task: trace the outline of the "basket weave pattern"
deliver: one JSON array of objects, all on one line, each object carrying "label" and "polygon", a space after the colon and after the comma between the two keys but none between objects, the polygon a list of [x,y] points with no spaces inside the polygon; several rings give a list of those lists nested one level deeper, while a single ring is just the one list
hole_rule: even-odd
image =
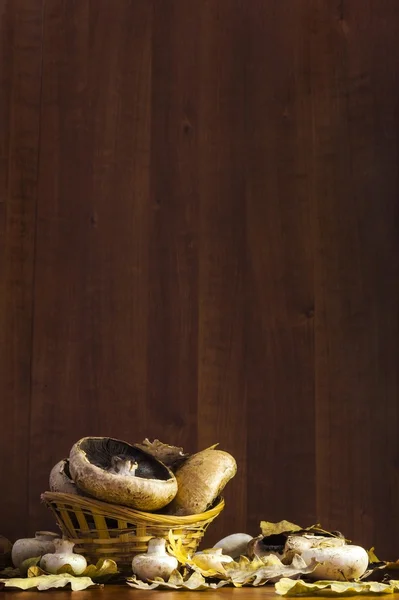
[{"label": "basket weave pattern", "polygon": [[41,498],[53,513],[64,536],[73,542],[77,552],[84,555],[91,563],[95,563],[102,557],[112,558],[120,568],[130,568],[132,559],[135,554],[146,552],[149,540],[154,537],[168,538],[170,530],[175,539],[181,539],[184,546],[191,551],[196,550],[208,526],[220,513],[224,507],[224,500],[220,499],[216,505],[204,513],[180,517],[144,512],[117,505],[107,503],[90,498],[68,494],[52,492],[45,492]]}]

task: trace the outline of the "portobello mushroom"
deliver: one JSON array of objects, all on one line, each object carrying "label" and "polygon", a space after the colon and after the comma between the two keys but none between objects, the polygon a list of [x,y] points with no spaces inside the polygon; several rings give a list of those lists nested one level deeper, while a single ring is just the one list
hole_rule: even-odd
[{"label": "portobello mushroom", "polygon": [[216,500],[230,479],[236,474],[237,468],[236,462],[232,455],[224,451],[212,447],[189,456],[178,468],[175,473],[178,485],[178,490],[176,496],[167,509],[168,514],[183,516],[205,512]]},{"label": "portobello mushroom", "polygon": [[177,481],[172,472],[162,463],[146,452],[123,441],[112,438],[102,437],[85,437],[75,443],[71,450],[69,460],[70,473],[77,486],[86,493],[98,499],[112,503],[118,504],[145,511],[153,511],[163,508],[173,499],[177,491]]}]

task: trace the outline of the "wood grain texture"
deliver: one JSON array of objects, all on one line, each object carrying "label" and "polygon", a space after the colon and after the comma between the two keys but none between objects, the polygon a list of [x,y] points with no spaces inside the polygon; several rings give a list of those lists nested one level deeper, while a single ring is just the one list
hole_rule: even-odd
[{"label": "wood grain texture", "polygon": [[[397,127],[397,103],[392,94],[398,58],[389,61],[388,50],[394,44],[398,23],[393,14],[394,6],[387,1],[381,11],[375,2],[346,2],[338,12],[326,1],[312,11],[312,90],[314,141],[313,193],[315,226],[316,358],[315,369],[316,377],[317,483],[318,519],[330,527],[344,530],[367,546],[378,544],[393,558],[397,552],[394,541],[381,533],[392,526],[393,500],[397,492],[397,413],[398,295],[397,175],[395,169],[398,158],[390,129]],[[380,73],[380,62],[388,61],[383,78]]]},{"label": "wood grain texture", "polygon": [[235,2],[234,11],[228,1],[217,2],[207,1],[201,3],[201,48],[200,71],[199,190],[200,196],[199,233],[199,321],[198,362],[198,445],[202,449],[218,442],[221,449],[232,452],[238,463],[238,472],[226,492],[231,501],[227,503],[223,514],[213,525],[209,535],[209,543],[218,541],[226,531],[240,531],[246,528],[246,441],[247,437],[246,418],[244,332],[245,198],[245,84],[247,30],[243,26],[244,2]]},{"label": "wood grain texture", "polygon": [[107,435],[129,440],[145,437],[146,364],[148,287],[147,278],[150,130],[150,76],[152,7],[144,0],[133,3],[119,1],[117,11],[107,2],[77,2],[72,4],[66,0],[48,3],[44,17],[44,45],[46,49],[43,66],[42,129],[38,215],[38,232],[34,328],[31,450],[35,457],[30,474],[30,519],[37,529],[46,513],[38,501],[50,467],[67,454],[73,442],[85,435]]},{"label": "wood grain texture", "polygon": [[259,519],[293,519],[305,525],[317,520],[388,557],[397,559],[398,449],[398,325],[399,283],[398,186],[399,6],[397,0],[134,0],[31,0],[0,0],[0,391],[2,435],[0,445],[0,509],[0,532],[13,537],[54,525],[39,501],[52,464],[67,454],[72,443],[85,434],[113,435],[133,442],[156,437],[194,451],[217,442],[237,458],[238,474],[226,489],[226,509],[208,531],[207,544],[237,530],[258,534]]},{"label": "wood grain texture", "polygon": [[149,434],[157,438],[170,440],[194,453],[197,447],[198,269],[198,115],[199,9],[201,2],[196,0],[187,4],[173,0],[169,2],[154,3],[152,42],[151,149],[151,187],[149,229],[147,240],[149,263],[148,310],[148,391],[146,411]]},{"label": "wood grain texture", "polygon": [[[250,53],[248,60],[247,111],[248,168],[246,214],[247,263],[246,282],[247,295],[246,332],[248,424],[248,467],[249,522],[252,531],[267,512],[269,520],[281,520],[288,515],[295,521],[312,523],[315,519],[314,432],[315,428],[314,377],[314,299],[310,190],[311,164],[307,150],[310,144],[309,46],[305,27],[306,13],[304,4],[277,0],[269,3],[256,2],[256,10],[248,10],[251,36]],[[276,27],[276,23],[284,23],[284,28]]]},{"label": "wood grain texture", "polygon": [[35,266],[35,242],[40,116],[40,102],[42,43],[41,31],[42,15],[41,0],[0,2],[0,90],[0,338],[1,425],[0,448],[1,528],[4,535],[22,535],[28,528],[28,472],[30,460],[30,413],[32,342],[32,314],[34,302],[33,285]]}]

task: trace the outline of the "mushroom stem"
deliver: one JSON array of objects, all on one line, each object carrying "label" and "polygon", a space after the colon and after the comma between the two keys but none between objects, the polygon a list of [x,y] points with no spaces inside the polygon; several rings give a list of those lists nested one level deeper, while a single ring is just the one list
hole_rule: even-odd
[{"label": "mushroom stem", "polygon": [[119,456],[113,456],[111,460],[111,467],[109,468],[109,472],[121,475],[132,476],[134,477],[136,471],[138,467],[138,463],[132,459],[126,458]]}]

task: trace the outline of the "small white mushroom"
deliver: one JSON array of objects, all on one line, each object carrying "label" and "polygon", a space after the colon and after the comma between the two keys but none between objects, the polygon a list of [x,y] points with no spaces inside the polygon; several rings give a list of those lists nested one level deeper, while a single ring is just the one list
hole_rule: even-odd
[{"label": "small white mushroom", "polygon": [[242,555],[246,555],[248,543],[253,539],[251,535],[244,533],[236,533],[225,537],[215,544],[213,548],[218,548],[222,550],[223,554],[232,557],[233,559],[237,558]]},{"label": "small white mushroom", "polygon": [[368,568],[368,555],[365,549],[359,546],[351,545],[344,545],[341,547],[310,548],[304,551],[301,555],[307,566],[315,559],[319,564],[313,572],[308,574],[311,579],[316,580],[321,579],[346,581],[355,579],[362,576]]},{"label": "small white mushroom", "polygon": [[53,492],[57,492],[71,494],[80,494],[80,493],[71,477],[69,470],[69,463],[68,459],[63,459],[56,464],[52,469],[50,473],[49,482],[50,490]]}]

